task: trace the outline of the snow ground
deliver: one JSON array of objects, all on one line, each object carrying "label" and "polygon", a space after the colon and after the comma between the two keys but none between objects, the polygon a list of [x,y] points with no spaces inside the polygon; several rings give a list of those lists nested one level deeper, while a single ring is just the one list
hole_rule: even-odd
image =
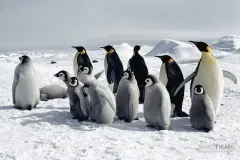
[{"label": "snow ground", "polygon": [[[11,88],[14,68],[19,63],[18,58],[21,54],[28,54],[33,60],[35,69],[38,75],[40,86],[55,83],[59,84],[65,87],[61,81],[52,76],[60,70],[64,69],[73,73],[72,60],[76,51],[72,50],[70,51],[40,51],[0,54],[0,90],[0,159],[7,160],[13,159],[17,160],[44,159],[59,159],[64,160],[69,159],[73,160],[82,159],[108,159],[112,160],[149,159],[163,159],[170,160],[177,159],[181,160],[194,159],[220,159],[224,160],[229,159],[239,159],[240,155],[240,115],[240,84],[234,84],[226,78],[225,83],[224,95],[214,131],[207,133],[195,130],[191,127],[189,118],[175,118],[171,119],[170,131],[158,131],[145,127],[146,125],[143,115],[143,108],[141,104],[139,107],[139,121],[135,121],[129,124],[115,119],[114,123],[110,125],[102,125],[89,122],[80,122],[73,120],[69,110],[69,106],[68,99],[58,99],[42,102],[36,108],[31,111],[22,111],[14,109],[12,105],[11,92]],[[219,60],[224,70],[232,71],[240,81],[240,55],[226,54],[225,57]],[[92,60],[98,60],[98,63],[93,63],[95,73],[103,69],[103,64],[104,50],[87,52]],[[126,69],[128,59],[132,54],[132,47],[126,44],[115,47]],[[159,69],[162,62],[157,58],[147,56],[145,59],[148,67],[151,74],[159,75]],[[195,70],[197,63],[182,63],[180,66],[185,77]],[[189,86],[187,83],[183,108],[188,112],[190,107]],[[142,50],[143,55],[151,51],[152,47],[146,46]],[[57,64],[50,64],[50,60],[55,60]],[[105,81],[104,73],[100,80]]]}]

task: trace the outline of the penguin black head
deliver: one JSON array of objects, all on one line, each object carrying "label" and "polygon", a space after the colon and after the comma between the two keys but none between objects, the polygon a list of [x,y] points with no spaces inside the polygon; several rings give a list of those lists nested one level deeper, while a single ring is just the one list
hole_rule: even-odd
[{"label": "penguin black head", "polygon": [[26,56],[28,55],[24,55],[20,57],[19,56],[20,63],[23,64],[27,63],[31,61],[30,57]]},{"label": "penguin black head", "polygon": [[67,81],[69,77],[68,76],[68,72],[64,70],[62,70],[60,71],[53,76],[60,78],[58,79],[60,79],[64,81]]},{"label": "penguin black head", "polygon": [[123,72],[122,77],[123,78],[129,80],[132,78],[133,72],[132,74],[131,70],[127,69],[127,70]]},{"label": "penguin black head", "polygon": [[151,86],[156,83],[160,81],[159,80],[156,76],[152,75],[148,75],[145,79],[145,86],[147,87]]},{"label": "penguin black head", "polygon": [[198,51],[205,52],[210,52],[211,54],[212,50],[211,48],[207,43],[203,42],[199,41],[200,42],[192,41],[188,41],[196,45],[196,47],[200,50]]},{"label": "penguin black head", "polygon": [[84,84],[82,88],[82,92],[85,97],[89,94],[89,85],[88,84]]},{"label": "penguin black head", "polygon": [[81,73],[90,74],[92,73],[92,68],[87,66],[81,66],[83,65],[79,66],[79,70]]},{"label": "penguin black head", "polygon": [[134,50],[134,55],[137,54],[139,54],[141,47],[138,45],[136,45],[133,50]]},{"label": "penguin black head", "polygon": [[73,49],[74,47],[77,51],[78,52],[81,54],[85,54],[86,52],[85,48],[81,46],[72,46]]},{"label": "penguin black head", "polygon": [[194,88],[194,94],[199,95],[201,95],[205,93],[203,87],[200,85],[196,85]]},{"label": "penguin black head", "polygon": [[73,87],[79,86],[78,85],[79,83],[77,78],[75,77],[71,77],[69,80],[69,85]]},{"label": "penguin black head", "polygon": [[115,52],[115,49],[110,45],[106,45],[108,46],[100,47],[101,48],[102,48],[106,50],[107,54]]},{"label": "penguin black head", "polygon": [[167,55],[162,55],[164,56],[154,56],[160,58],[162,61],[162,63],[170,63],[174,62],[173,58],[171,56]]}]

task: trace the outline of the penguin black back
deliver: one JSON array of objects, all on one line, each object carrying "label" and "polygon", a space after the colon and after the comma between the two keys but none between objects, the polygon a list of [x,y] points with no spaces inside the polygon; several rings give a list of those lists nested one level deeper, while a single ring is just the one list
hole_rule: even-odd
[{"label": "penguin black back", "polygon": [[72,47],[76,49],[78,53],[76,54],[78,54],[77,57],[77,65],[79,66],[83,65],[93,68],[92,64],[88,55],[87,54],[87,53],[84,47],[80,46],[74,46]]},{"label": "penguin black back", "polygon": [[144,94],[145,90],[144,83],[145,79],[148,74],[148,69],[145,62],[144,58],[139,54],[140,48],[140,46],[138,45],[136,45],[133,50],[134,54],[130,59],[129,61],[129,65],[131,68],[135,76],[140,92],[140,96],[139,100],[141,104],[144,100]]},{"label": "penguin black back", "polygon": [[173,96],[174,92],[179,85],[184,81],[184,78],[181,70],[177,63],[175,62],[171,56],[167,55],[162,55],[164,56],[155,56],[162,60],[162,65],[165,65],[165,67],[167,78],[167,82],[166,87],[169,93],[171,101],[171,103],[175,105],[174,114],[174,116],[184,117],[189,116],[184,112],[182,112],[182,106],[184,95],[185,87],[184,87],[180,90],[176,96]]}]

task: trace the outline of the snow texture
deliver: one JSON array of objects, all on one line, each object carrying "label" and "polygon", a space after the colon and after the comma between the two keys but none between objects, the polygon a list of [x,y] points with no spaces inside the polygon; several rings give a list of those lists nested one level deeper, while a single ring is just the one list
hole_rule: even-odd
[{"label": "snow texture", "polygon": [[[54,83],[66,87],[63,83],[52,75],[63,69],[73,73],[72,68],[72,62],[75,52],[73,49],[68,51],[27,51],[0,54],[0,90],[0,159],[7,160],[13,159],[20,160],[57,159],[64,160],[68,159],[75,160],[80,159],[84,160],[101,159],[119,160],[144,159],[186,160],[195,159],[222,160],[239,159],[240,155],[239,149],[240,139],[240,115],[240,88],[239,84],[234,84],[225,78],[225,87],[220,112],[217,117],[217,122],[213,131],[207,133],[196,130],[191,127],[189,118],[172,118],[171,121],[170,129],[166,131],[158,131],[146,127],[146,123],[143,116],[143,106],[139,105],[139,112],[138,116],[140,120],[128,123],[115,119],[112,125],[102,125],[94,123],[90,121],[80,122],[73,120],[70,111],[68,99],[58,99],[41,102],[37,107],[31,111],[21,111],[13,108],[11,96],[11,89],[14,69],[19,62],[18,57],[23,54],[27,54],[32,58],[39,81],[41,87],[45,85]],[[177,54],[181,57],[191,60],[193,54],[200,54],[198,53],[189,53],[196,49],[187,43],[170,40],[166,41],[162,41],[158,51],[167,52],[173,55]],[[240,56],[236,54],[227,54],[219,60],[224,70],[231,71],[240,80],[239,66]],[[98,63],[93,63],[94,70],[95,74],[103,69],[103,62],[105,51],[100,50],[96,51],[87,51],[91,60],[98,60]],[[152,57],[157,51],[153,53],[153,49],[150,56],[146,57],[144,55],[150,73],[158,76],[161,63],[158,58]],[[125,70],[127,65],[128,59],[132,54],[132,46],[123,44],[115,47],[123,63]],[[189,62],[180,65],[185,78],[196,69],[197,62]],[[189,94],[189,84],[187,84],[183,106],[183,110],[188,113],[191,105]],[[153,48],[149,46],[142,46],[142,55],[146,54]],[[104,73],[99,79],[106,82]],[[56,64],[50,64],[52,60],[56,61]],[[217,54],[223,54],[219,50]]]},{"label": "snow texture", "polygon": [[234,52],[238,50],[239,48],[240,50],[240,35],[234,35],[230,36],[225,36],[213,42],[212,45],[213,47],[219,50],[230,52]]}]

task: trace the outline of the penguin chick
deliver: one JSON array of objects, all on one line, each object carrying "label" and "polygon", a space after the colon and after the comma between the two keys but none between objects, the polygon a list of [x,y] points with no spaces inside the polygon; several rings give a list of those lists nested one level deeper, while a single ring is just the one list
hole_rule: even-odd
[{"label": "penguin chick", "polygon": [[82,91],[82,87],[77,78],[75,77],[71,77],[69,80],[69,84],[67,88],[67,93],[69,98],[70,108],[70,112],[73,116],[73,119],[78,119],[78,121],[83,121],[88,119],[89,117],[89,101],[88,97],[84,96],[83,95]]},{"label": "penguin chick", "polygon": [[37,104],[39,104],[40,93],[39,89],[39,85],[35,71],[33,67],[32,61],[28,56],[24,55],[24,56],[19,57],[20,62],[21,63],[16,66],[14,73],[14,77],[12,87],[12,95],[14,107],[18,109],[26,109],[31,110],[31,109],[36,107]]},{"label": "penguin chick", "polygon": [[41,88],[40,89],[40,97],[41,101],[46,101],[52,99],[63,98],[63,99],[67,97],[67,90],[59,85],[55,84],[48,84],[50,85],[46,85]]},{"label": "penguin chick", "polygon": [[122,119],[126,121],[127,122],[131,122],[135,119],[137,118],[138,110],[138,101],[139,93],[138,88],[136,84],[137,83],[134,74],[129,70],[127,70],[123,72],[123,75],[118,87],[118,90],[116,96],[116,106],[117,110],[116,114],[117,116],[120,120]]},{"label": "penguin chick", "polygon": [[103,85],[98,81],[97,80],[93,80],[87,84],[84,84],[83,88],[83,92],[88,95],[90,96],[90,118],[98,123],[107,124],[109,124],[113,122],[115,114],[116,114],[116,101],[114,96],[112,92],[107,86]]},{"label": "penguin chick", "polygon": [[77,50],[77,54],[76,52],[73,62],[73,67],[75,76],[77,77],[77,73],[79,65],[80,66],[87,66],[92,69],[93,69],[93,67],[89,57],[88,56],[88,55],[84,47],[80,46],[71,46]]},{"label": "penguin chick", "polygon": [[190,120],[192,125],[195,129],[209,131],[213,129],[215,121],[215,112],[213,104],[211,100],[207,94],[205,93],[204,88],[200,85],[196,85],[194,89],[192,104],[190,110]]},{"label": "penguin chick", "polygon": [[69,86],[70,73],[64,70],[62,70],[60,71],[54,75],[54,76],[58,78],[64,82],[66,86]]},{"label": "penguin chick", "polygon": [[166,88],[162,83],[156,76],[152,75],[148,75],[145,81],[146,85],[145,92],[144,111],[144,117],[149,127],[157,128],[161,130],[166,130],[169,128],[170,124],[171,104],[170,97]]}]

